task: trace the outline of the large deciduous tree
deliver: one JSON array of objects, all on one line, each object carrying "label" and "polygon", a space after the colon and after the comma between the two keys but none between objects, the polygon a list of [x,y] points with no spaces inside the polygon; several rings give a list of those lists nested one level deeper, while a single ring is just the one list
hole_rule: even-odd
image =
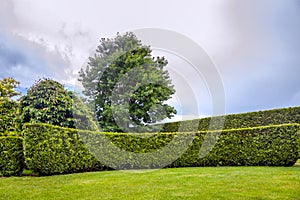
[{"label": "large deciduous tree", "polygon": [[112,39],[106,39],[102,38],[94,56],[90,57],[87,67],[79,72],[80,77],[78,81],[81,81],[84,88],[83,92],[87,97],[87,101],[94,109],[96,117],[101,128],[105,131],[140,131],[147,130],[140,127],[145,127],[149,124],[158,122],[166,118],[171,118],[177,111],[173,108],[165,103],[176,92],[172,84],[168,71],[163,68],[167,65],[167,60],[163,57],[152,57],[152,51],[149,46],[143,45],[132,32],[122,35],[118,33],[116,37]]}]

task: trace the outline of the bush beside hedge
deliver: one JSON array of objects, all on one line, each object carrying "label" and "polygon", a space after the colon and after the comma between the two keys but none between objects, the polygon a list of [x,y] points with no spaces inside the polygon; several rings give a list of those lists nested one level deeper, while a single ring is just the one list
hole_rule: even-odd
[{"label": "bush beside hedge", "polygon": [[24,165],[23,144],[23,139],[19,137],[15,136],[4,136],[0,137],[0,176],[10,176],[21,175]]},{"label": "bush beside hedge", "polygon": [[238,114],[232,114],[230,115],[213,117],[216,123],[210,125],[212,117],[205,118],[193,120],[189,120],[181,122],[176,122],[168,123],[164,124],[163,128],[162,128],[161,132],[177,132],[181,125],[181,131],[195,131],[195,125],[198,126],[198,130],[201,131],[212,130],[219,130],[220,128],[219,122],[225,117],[223,129],[233,129],[253,127],[272,125],[280,124],[295,123],[300,124],[300,107],[293,107],[289,108],[277,109],[272,110],[253,112]]},{"label": "bush beside hedge", "polygon": [[[193,133],[158,133],[147,136],[148,132],[141,137],[136,137],[136,135],[120,133],[101,133],[86,131],[80,131],[43,124],[26,124],[24,130],[25,138],[25,161],[28,168],[46,175],[99,170],[107,169],[103,163],[107,163],[107,158],[100,158],[100,162],[92,155],[104,155],[109,154],[109,158],[112,163],[114,168],[121,169],[150,168],[157,168],[164,158],[168,158],[174,155],[177,149],[169,148],[166,154],[162,157],[146,154],[166,146],[174,139],[181,137],[182,141],[178,141],[179,145],[183,144]],[[298,157],[298,147],[299,143],[298,139],[299,125],[291,124],[286,125],[280,125],[242,129],[230,130],[225,130],[218,136],[213,132],[198,132],[193,135],[194,137],[192,142],[188,149],[174,162],[169,164],[168,167],[187,167],[210,166],[292,166],[296,161]],[[219,138],[216,144],[210,153],[205,158],[199,158],[199,151],[206,133]],[[110,143],[124,150],[137,153],[125,157],[117,151],[109,152],[106,145],[103,141],[104,136],[109,139]],[[86,145],[91,149],[96,149],[93,154],[88,151]],[[140,159],[136,159],[138,155]]]}]

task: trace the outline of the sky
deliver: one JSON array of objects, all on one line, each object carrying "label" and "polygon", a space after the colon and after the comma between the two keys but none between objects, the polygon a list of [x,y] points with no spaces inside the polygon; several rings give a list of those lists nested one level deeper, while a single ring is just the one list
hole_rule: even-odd
[{"label": "sky", "polygon": [[[89,56],[93,55],[100,38],[113,38],[117,32],[121,33],[138,29],[151,28],[171,30],[186,36],[203,48],[214,64],[219,73],[223,84],[225,96],[225,110],[226,114],[295,106],[299,106],[300,98],[300,39],[300,0],[191,0],[185,1],[163,0],[142,1],[136,0],[119,1],[87,0],[83,1],[77,0],[1,0],[0,13],[0,78],[12,77],[21,82],[21,89],[29,88],[37,79],[45,77],[53,78],[63,84],[68,88],[72,88],[77,82],[78,71],[86,65]],[[183,93],[186,100],[176,100],[176,96],[169,102],[179,110],[179,115],[186,116],[206,116],[211,114],[212,107],[211,94],[205,82],[205,77],[201,79],[194,78],[192,71],[186,70],[190,64],[180,57],[165,51],[154,50],[154,54],[165,56],[169,62],[168,69],[181,73],[187,73],[187,78],[197,101],[189,101],[189,94],[181,86],[180,78],[171,72],[175,87],[179,93]],[[198,103],[198,111],[194,106],[194,102]]]}]

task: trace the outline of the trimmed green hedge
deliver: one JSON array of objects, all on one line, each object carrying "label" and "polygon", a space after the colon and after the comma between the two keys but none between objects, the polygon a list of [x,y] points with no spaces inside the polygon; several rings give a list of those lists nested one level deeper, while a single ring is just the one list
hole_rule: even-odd
[{"label": "trimmed green hedge", "polygon": [[[24,128],[25,142],[25,161],[28,168],[46,175],[99,170],[108,169],[102,164],[110,162],[110,167],[118,169],[153,168],[160,167],[161,162],[175,155],[178,149],[172,147],[168,148],[164,155],[160,155],[150,154],[157,150],[167,146],[170,142],[180,138],[176,145],[183,146],[193,136],[191,144],[175,162],[170,163],[167,167],[186,167],[209,166],[293,166],[298,157],[298,147],[299,143],[298,139],[299,125],[293,124],[260,127],[243,129],[229,130],[223,130],[219,136],[216,132],[178,133],[160,133],[152,134],[148,133],[144,134],[140,137],[132,134],[116,133],[101,133],[63,128],[45,124],[26,124]],[[217,143],[209,154],[203,158],[199,158],[199,151],[207,134],[218,139]],[[103,140],[104,136],[109,139],[109,143],[121,148],[122,150],[111,151],[106,147],[107,143]],[[134,152],[139,154],[130,154],[126,157],[121,151],[128,152]],[[94,155],[103,155],[98,162]],[[93,154],[88,151],[86,145],[90,149],[94,149]]]},{"label": "trimmed green hedge", "polygon": [[3,136],[5,137],[0,137],[0,176],[10,176],[21,175],[24,165],[23,144],[23,139],[19,137],[15,136]]},{"label": "trimmed green hedge", "polygon": [[[253,112],[238,114],[225,115],[225,119],[223,129],[233,129],[253,127],[272,125],[280,124],[295,123],[300,124],[300,107],[292,107],[290,108],[276,109],[272,110]],[[198,123],[198,131],[204,131],[209,130],[210,123],[212,118],[208,117],[209,118],[205,118],[193,120],[189,120],[181,122],[176,122],[168,123],[164,124],[163,128],[162,128],[161,132],[177,132],[182,124],[181,131],[195,131],[195,127]],[[213,117],[215,120],[215,126],[210,126],[211,130],[219,130],[220,128],[217,122],[224,118],[224,116],[220,116],[218,117]]]},{"label": "trimmed green hedge", "polygon": [[299,156],[298,152],[299,138],[299,132],[300,128],[298,124],[286,124],[282,125],[277,125],[249,128],[245,128],[228,130],[224,130],[219,137],[218,141],[211,152],[203,159],[197,158],[199,147],[195,142],[182,157],[173,164],[173,166],[178,167],[183,165],[188,166],[291,166],[295,164]]},{"label": "trimmed green hedge", "polygon": [[24,142],[24,147],[25,163],[28,169],[38,172],[42,175],[60,174],[90,171],[103,170],[104,166],[92,156],[88,150],[86,149],[78,135],[78,130],[74,129],[64,128],[47,124],[26,124],[23,126]]}]

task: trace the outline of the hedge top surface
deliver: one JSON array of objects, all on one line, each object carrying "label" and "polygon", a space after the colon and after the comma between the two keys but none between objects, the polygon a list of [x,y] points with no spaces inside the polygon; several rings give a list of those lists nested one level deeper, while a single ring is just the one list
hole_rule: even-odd
[{"label": "hedge top surface", "polygon": [[[135,136],[137,135],[148,134],[152,135],[157,134],[175,134],[179,132],[166,132],[146,133],[133,133],[113,132],[101,132],[97,131],[83,130],[71,128],[63,127],[49,124],[43,123],[25,123],[24,125],[25,129],[27,127],[42,127],[40,126],[51,128],[57,128],[63,130],[75,131],[88,133],[97,134],[116,135],[114,134],[123,135],[130,135]],[[197,133],[202,133],[213,132],[211,133],[218,132],[233,132],[241,130],[253,130],[257,129],[257,130],[261,129],[265,129],[273,127],[292,126],[299,127],[300,129],[300,124],[298,123],[286,123],[282,124],[277,124],[273,125],[259,126],[244,128],[234,128],[218,130],[211,130],[213,131],[208,130],[202,131],[204,130],[200,130],[192,132],[188,131],[179,133],[188,133],[192,134]],[[14,134],[12,133],[11,133],[12,135]]]}]

